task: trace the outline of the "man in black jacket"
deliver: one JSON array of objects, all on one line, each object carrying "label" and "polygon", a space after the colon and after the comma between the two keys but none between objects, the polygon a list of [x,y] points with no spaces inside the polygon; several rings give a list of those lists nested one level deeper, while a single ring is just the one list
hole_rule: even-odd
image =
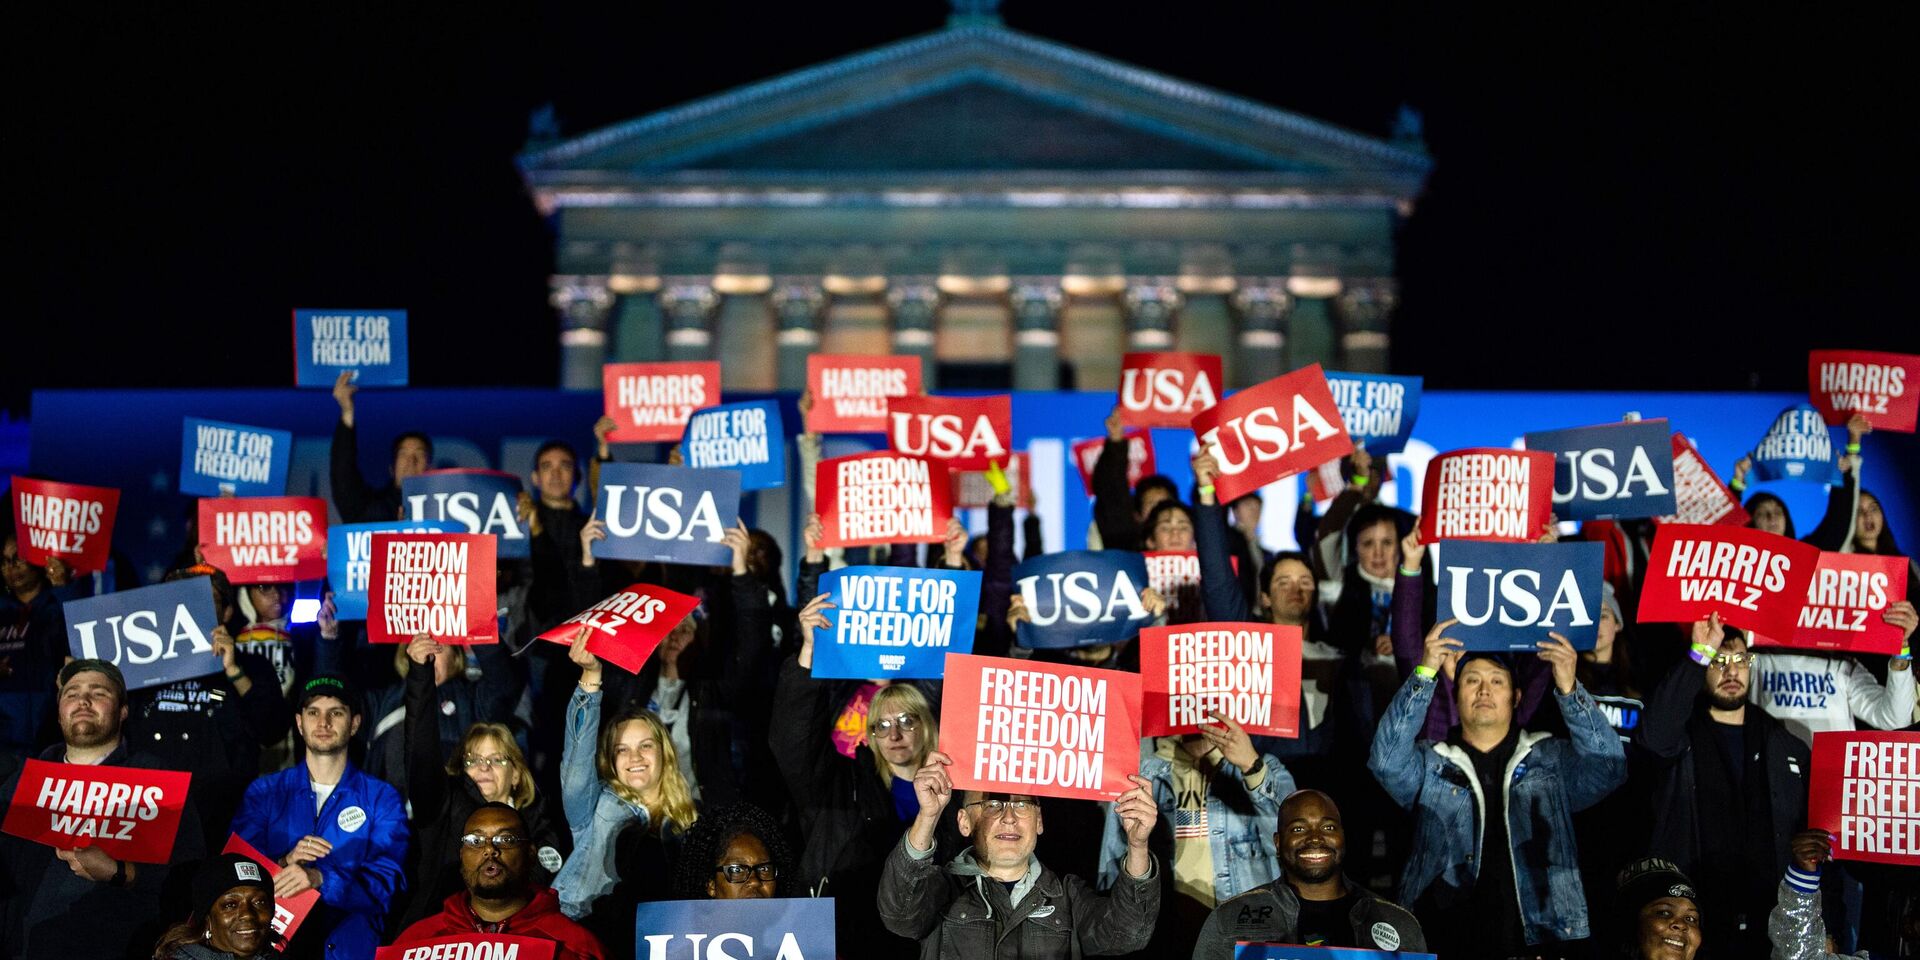
[{"label": "man in black jacket", "polygon": [[332,499],[344,523],[393,521],[400,518],[401,481],[431,469],[434,452],[431,439],[419,432],[401,433],[393,442],[391,458],[391,484],[377,488],[372,487],[359,472],[354,397],[357,387],[351,381],[352,371],[341,373],[333,389],[333,395],[342,411],[332,439],[330,455]]},{"label": "man in black jacket", "polygon": [[1647,700],[1636,738],[1648,757],[1655,817],[1650,852],[1697,879],[1705,927],[1701,957],[1760,957],[1770,952],[1764,924],[1775,899],[1775,884],[1788,865],[1789,841],[1806,820],[1810,758],[1807,746],[1770,715],[1747,702],[1752,656],[1741,631],[1723,626],[1717,614],[1693,624],[1690,657],[1674,667]]},{"label": "man in black jacket", "polygon": [[1406,909],[1384,900],[1341,874],[1346,837],[1339,809],[1329,796],[1315,790],[1301,790],[1289,795],[1280,807],[1274,839],[1283,875],[1274,882],[1251,890],[1217,906],[1202,928],[1193,951],[1194,960],[1230,960],[1239,941],[1422,952],[1426,944],[1418,921]]}]

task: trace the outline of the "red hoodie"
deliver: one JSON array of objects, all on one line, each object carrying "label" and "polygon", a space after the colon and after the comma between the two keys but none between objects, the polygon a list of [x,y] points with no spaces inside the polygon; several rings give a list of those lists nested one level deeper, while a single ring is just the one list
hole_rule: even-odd
[{"label": "red hoodie", "polygon": [[604,960],[602,946],[587,929],[562,914],[556,893],[550,888],[538,889],[527,906],[500,924],[497,930],[483,930],[483,922],[472,913],[468,901],[468,892],[462,891],[448,897],[440,914],[426,918],[409,927],[393,942],[393,946],[404,946],[434,938],[467,933],[490,932],[552,940],[558,943],[554,960]]}]

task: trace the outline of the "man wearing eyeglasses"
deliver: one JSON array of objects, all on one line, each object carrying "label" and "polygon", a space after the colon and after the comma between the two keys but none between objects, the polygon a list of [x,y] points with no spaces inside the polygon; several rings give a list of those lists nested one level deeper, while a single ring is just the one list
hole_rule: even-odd
[{"label": "man wearing eyeglasses", "polygon": [[1654,817],[1650,854],[1671,861],[1696,882],[1704,927],[1700,957],[1759,957],[1770,953],[1764,924],[1775,899],[1777,878],[1787,871],[1790,841],[1807,820],[1809,747],[1769,713],[1748,703],[1754,659],[1740,630],[1724,626],[1716,614],[1691,626],[1691,655],[1670,671],[1647,700],[1636,737],[1650,760]]},{"label": "man wearing eyeglasses", "polygon": [[1159,912],[1160,886],[1147,842],[1158,815],[1145,778],[1130,776],[1134,787],[1115,800],[1115,812],[1125,826],[1127,842],[1119,880],[1103,895],[1077,876],[1057,876],[1032,855],[1045,823],[1034,796],[964,792],[957,820],[959,831],[973,843],[943,867],[934,859],[935,831],[954,791],[945,769],[952,759],[935,750],[913,778],[919,812],[903,838],[887,857],[877,900],[882,922],[895,934],[920,941],[922,959],[996,960],[1002,957],[1030,960],[1130,953],[1147,947]]},{"label": "man wearing eyeglasses", "polygon": [[440,914],[426,918],[407,928],[394,942],[394,946],[405,946],[435,938],[464,934],[500,934],[556,941],[555,960],[600,960],[604,955],[600,942],[585,928],[564,915],[554,890],[532,884],[533,843],[525,820],[514,807],[495,801],[479,806],[465,821],[465,832],[460,838],[460,869],[466,890],[449,895]]}]

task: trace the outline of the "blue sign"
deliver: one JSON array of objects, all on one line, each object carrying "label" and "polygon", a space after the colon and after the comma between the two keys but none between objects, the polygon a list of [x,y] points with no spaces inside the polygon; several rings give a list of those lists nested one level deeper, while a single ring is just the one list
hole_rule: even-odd
[{"label": "blue sign", "polygon": [[282,496],[286,494],[288,467],[293,444],[291,432],[253,427],[188,416],[183,422],[179,490],[184,494],[203,497],[232,496]]},{"label": "blue sign", "polygon": [[819,592],[830,596],[835,609],[826,612],[832,628],[815,630],[811,674],[817,678],[942,678],[946,653],[971,654],[978,614],[981,572],[875,566],[854,566],[832,571],[820,577]]},{"label": "blue sign", "polygon": [[732,564],[732,550],[722,540],[739,518],[740,478],[736,471],[630,463],[609,463],[601,465],[594,517],[606,523],[607,537],[592,543],[592,554],[597,558],[641,560],[694,565],[723,566]]},{"label": "blue sign", "polygon": [[1357,948],[1296,946],[1292,945],[1242,943],[1236,946],[1233,960],[1438,960],[1435,954],[1389,950],[1377,950]]},{"label": "blue sign", "polygon": [[1411,436],[1420,406],[1423,378],[1416,376],[1396,376],[1326,371],[1325,376],[1346,428],[1356,445],[1362,445],[1374,456],[1401,452]]},{"label": "blue sign", "polygon": [[472,469],[432,470],[406,479],[401,483],[403,512],[409,520],[448,521],[456,525],[450,532],[493,534],[497,538],[496,559],[525,559],[530,557],[530,540],[526,526],[518,518],[518,498],[522,490],[521,481],[514,475],[500,471]]},{"label": "blue sign", "polygon": [[388,522],[333,525],[328,528],[328,585],[333,595],[338,620],[363,620],[367,619],[371,553],[371,536],[376,532],[399,533],[463,533],[463,526],[450,521],[394,521]]},{"label": "blue sign", "polygon": [[1015,586],[1031,619],[1018,623],[1017,640],[1021,646],[1036,649],[1061,649],[1119,643],[1134,637],[1155,619],[1146,610],[1140,597],[1149,586],[1145,557],[1135,551],[1105,550],[1065,552],[1045,555],[1022,562],[1013,571]]},{"label": "blue sign", "polygon": [[1527,450],[1555,453],[1554,515],[1562,521],[1670,516],[1676,507],[1671,430],[1665,418],[1588,427],[1530,432],[1524,436]]},{"label": "blue sign", "polygon": [[750,491],[779,487],[785,484],[787,455],[779,404],[773,401],[754,401],[703,408],[689,416],[681,443],[682,455],[687,468],[731,469],[739,471],[741,489]]},{"label": "blue sign", "polygon": [[407,312],[403,310],[294,310],[295,386],[332,388],[342,371],[353,371],[353,382],[360,386],[396,387],[408,385],[407,341]]},{"label": "blue sign", "polygon": [[[1789,480],[1834,485],[1841,482],[1832,436],[1820,413],[1810,403],[1802,403],[1780,412],[1752,454],[1754,477],[1760,481]],[[1804,528],[1810,530],[1812,525],[1803,523]]]},{"label": "blue sign", "polygon": [[77,659],[102,659],[113,663],[122,671],[128,689],[154,687],[223,670],[221,658],[212,651],[212,632],[219,625],[210,578],[202,576],[70,601],[65,606],[69,651]]},{"label": "blue sign", "polygon": [[[637,954],[643,960],[718,960],[723,957],[757,957],[789,960],[832,960],[836,955],[834,901],[830,898],[799,897],[766,899],[722,899],[642,902],[635,911]],[[713,883],[722,884],[730,882],[716,870]],[[781,877],[781,887],[800,880]]]},{"label": "blue sign", "polygon": [[1467,651],[1538,651],[1537,643],[1548,640],[1550,631],[1564,636],[1577,650],[1592,649],[1596,641],[1601,606],[1604,548],[1600,542],[1546,543],[1492,543],[1472,541],[1442,541],[1438,549],[1439,589],[1436,618],[1459,620],[1446,634],[1463,642]]}]

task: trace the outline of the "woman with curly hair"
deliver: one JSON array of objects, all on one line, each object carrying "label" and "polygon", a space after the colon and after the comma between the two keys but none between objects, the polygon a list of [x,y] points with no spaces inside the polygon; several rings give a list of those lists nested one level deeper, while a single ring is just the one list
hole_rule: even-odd
[{"label": "woman with curly hair", "polygon": [[704,817],[686,835],[676,867],[673,892],[677,899],[758,899],[780,897],[782,878],[793,876],[794,860],[785,833],[771,816],[753,804],[736,803]]}]

